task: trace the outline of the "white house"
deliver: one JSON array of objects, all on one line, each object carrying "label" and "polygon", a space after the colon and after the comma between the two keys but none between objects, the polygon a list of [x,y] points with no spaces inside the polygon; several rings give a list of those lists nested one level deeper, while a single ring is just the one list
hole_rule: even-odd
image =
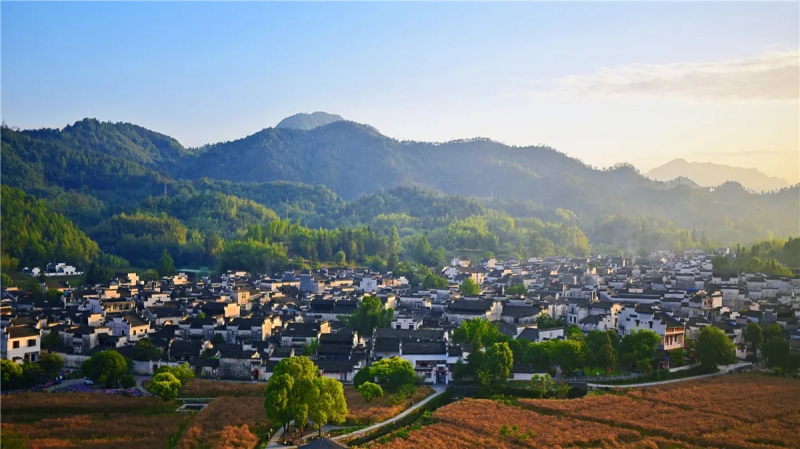
[{"label": "white house", "polygon": [[0,334],[0,350],[2,358],[19,363],[26,361],[34,362],[38,360],[40,355],[41,334],[40,330],[30,326],[8,326],[3,328]]}]

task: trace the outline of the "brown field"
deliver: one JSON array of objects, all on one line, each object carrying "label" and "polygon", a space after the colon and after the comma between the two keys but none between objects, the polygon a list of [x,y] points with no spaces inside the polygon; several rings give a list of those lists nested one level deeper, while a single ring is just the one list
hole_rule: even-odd
[{"label": "brown field", "polygon": [[[92,448],[96,449],[107,448],[163,448],[168,440],[179,431],[181,424],[188,416],[183,414],[171,413],[156,415],[116,414],[103,415],[99,414],[81,414],[58,418],[46,418],[33,422],[6,422],[7,415],[4,410],[2,432],[13,431],[27,440],[27,446],[34,449],[43,448]],[[124,405],[118,409],[124,409]]]},{"label": "brown field", "polygon": [[[347,418],[349,422],[356,424],[367,424],[380,422],[395,416],[409,408],[409,400],[405,400],[397,405],[393,404],[389,394],[385,394],[384,398],[377,398],[368,404],[353,386],[344,386],[344,391],[349,413]],[[429,386],[420,386],[410,400],[417,403],[434,392]]]},{"label": "brown field", "polygon": [[625,396],[605,395],[581,399],[556,401],[550,400],[520,399],[519,403],[525,408],[540,412],[562,414],[577,418],[584,418],[604,423],[639,428],[666,436],[678,436],[691,437],[710,432],[723,431],[742,422],[732,418],[698,411],[684,410],[674,406],[636,399]]},{"label": "brown field", "polygon": [[[419,447],[433,448],[468,447],[504,448],[510,447],[621,447],[640,449],[689,449],[702,448],[761,449],[800,448],[800,381],[749,374],[712,378],[666,385],[662,388],[650,388],[571,400],[549,400],[517,399],[518,406],[504,405],[492,401],[467,399],[441,408],[433,414],[432,424],[414,430],[402,429],[369,444],[372,449]],[[500,433],[504,424],[510,430],[504,435]]]},{"label": "brown field", "polygon": [[[477,448],[504,448],[508,447],[553,448],[576,446],[613,447],[639,439],[639,433],[626,429],[614,428],[600,424],[563,417],[543,415],[517,407],[504,405],[488,400],[465,399],[459,402],[448,405],[436,411],[433,416],[436,423],[416,431],[410,432],[407,439],[400,438],[371,448],[394,448],[398,449],[411,447],[442,448],[464,447]],[[501,436],[502,425],[517,426],[517,430],[511,430],[512,435]]]},{"label": "brown field", "polygon": [[201,446],[215,448],[241,448],[252,449],[258,441],[258,434],[263,433],[270,424],[266,417],[263,397],[223,397],[214,400],[203,410],[197,413],[188,426],[178,446],[179,449],[189,449]]},{"label": "brown field", "polygon": [[768,418],[779,417],[797,411],[800,403],[800,382],[791,379],[772,377],[755,374],[743,374],[734,376],[719,376],[685,383],[681,382],[630,392],[630,396],[662,404],[668,404],[700,411],[732,417],[743,421],[758,422]]},{"label": "brown field", "polygon": [[59,393],[27,392],[2,396],[2,405],[3,421],[7,422],[7,418],[25,414],[36,415],[56,415],[90,413],[119,413],[122,406],[126,412],[148,412],[153,413],[167,411],[171,407],[159,398],[145,397],[124,397],[120,395],[111,395],[95,393]]},{"label": "brown field", "polygon": [[245,383],[239,382],[219,381],[195,378],[190,380],[181,392],[180,397],[193,398],[237,397],[254,396],[264,396],[266,383]]}]

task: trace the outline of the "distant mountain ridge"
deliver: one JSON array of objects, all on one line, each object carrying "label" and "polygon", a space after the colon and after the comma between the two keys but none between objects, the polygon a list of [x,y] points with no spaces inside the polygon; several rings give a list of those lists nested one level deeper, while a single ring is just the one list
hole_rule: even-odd
[{"label": "distant mountain ridge", "polygon": [[306,113],[299,113],[284,119],[276,125],[276,128],[284,128],[304,130],[309,130],[335,122],[344,120],[344,118],[335,114],[331,114],[324,112],[318,111],[310,114]]},{"label": "distant mountain ridge", "polygon": [[715,187],[729,181],[734,181],[749,189],[759,192],[773,191],[791,186],[786,180],[775,177],[771,177],[753,168],[743,168],[713,163],[689,162],[683,159],[675,159],[646,173],[648,177],[661,181],[670,181],[679,178],[687,178],[702,187]]},{"label": "distant mountain ridge", "polygon": [[[487,139],[476,138],[440,143],[402,141],[383,135],[371,126],[340,120],[306,130],[287,127],[267,128],[237,140],[207,145],[200,149],[187,149],[170,137],[130,124],[83,120],[63,130],[2,130],[2,182],[47,200],[51,206],[86,226],[109,214],[141,209],[140,203],[157,197],[219,193],[252,200],[274,209],[279,216],[305,217],[316,225],[337,225],[358,214],[357,201],[388,202],[392,198],[376,196],[402,185],[491,201],[492,207],[518,217],[542,217],[558,221],[575,214],[587,224],[609,217],[664,217],[683,229],[706,230],[721,242],[736,242],[755,237],[796,235],[800,227],[798,193],[800,186],[768,194],[754,194],[733,183],[713,190],[693,188],[688,181],[659,182],[647,178],[627,163],[600,171],[547,146],[512,147]],[[379,207],[389,215],[404,212],[399,203]]]}]

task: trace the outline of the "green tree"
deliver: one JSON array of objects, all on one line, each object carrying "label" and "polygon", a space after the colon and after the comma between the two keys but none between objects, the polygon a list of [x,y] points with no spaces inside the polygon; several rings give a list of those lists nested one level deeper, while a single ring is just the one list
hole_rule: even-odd
[{"label": "green tree", "polygon": [[399,259],[396,253],[393,252],[389,254],[387,261],[387,270],[393,272],[398,265],[399,263]]},{"label": "green tree", "polygon": [[46,350],[53,351],[57,351],[62,348],[63,344],[61,337],[57,331],[52,330],[47,333],[43,335],[41,339],[41,348]]},{"label": "green tree", "polygon": [[641,370],[647,372],[649,368],[661,342],[661,337],[655,332],[648,330],[640,330],[630,332],[621,339],[619,353],[621,361],[626,364],[631,368],[635,366]]},{"label": "green tree", "polygon": [[476,319],[463,320],[461,324],[453,333],[453,342],[472,345],[474,349],[480,350],[481,348],[490,346],[501,339],[501,334],[497,325],[484,318],[474,318]]},{"label": "green tree", "polygon": [[161,255],[157,265],[157,271],[159,276],[162,277],[174,276],[176,272],[174,265],[173,260],[166,248],[164,248]]},{"label": "green tree", "polygon": [[568,340],[585,341],[585,337],[579,326],[574,324],[567,327],[566,336]]},{"label": "green tree", "polygon": [[340,251],[336,252],[333,257],[333,262],[338,265],[344,265],[346,261],[346,255],[344,251],[340,250]]},{"label": "green tree", "polygon": [[174,376],[181,384],[181,386],[185,386],[188,382],[190,380],[195,377],[195,374],[191,367],[186,363],[184,363],[177,366],[162,365],[156,370],[154,374],[168,373]]},{"label": "green tree", "polygon": [[22,367],[18,364],[10,360],[2,359],[0,361],[0,372],[2,372],[2,390],[12,390],[18,388],[22,382],[22,375],[23,377]]},{"label": "green tree", "polygon": [[354,313],[350,316],[343,316],[339,318],[349,327],[357,331],[360,336],[369,337],[372,335],[375,328],[386,328],[390,327],[394,316],[394,308],[385,308],[382,302],[379,298],[373,296],[369,296],[362,299]]},{"label": "green tree", "polygon": [[153,269],[149,269],[142,273],[140,279],[146,282],[157,280],[160,278],[158,271],[157,271]]},{"label": "green tree", "polygon": [[594,365],[602,368],[608,372],[614,367],[617,357],[610,335],[606,332],[594,331],[590,331],[586,337],[586,341],[589,351],[591,361]]},{"label": "green tree", "polygon": [[781,338],[772,338],[763,344],[762,351],[767,366],[773,368],[779,368],[783,370],[791,367],[792,363],[791,346],[789,342]]},{"label": "green tree", "polygon": [[503,385],[508,378],[514,362],[513,353],[506,342],[498,342],[489,347],[482,358],[480,369],[476,373],[476,378],[484,393],[490,393],[497,390],[499,386]]},{"label": "green tree", "polygon": [[370,403],[374,398],[383,397],[384,395],[382,388],[378,385],[371,382],[367,381],[362,383],[357,387],[357,391],[359,392],[367,403]]},{"label": "green tree", "polygon": [[757,353],[758,349],[764,341],[763,333],[761,328],[756,322],[750,322],[745,329],[744,340],[749,343],[753,351]]},{"label": "green tree", "polygon": [[53,307],[61,307],[62,305],[61,300],[62,294],[59,290],[55,289],[48,289],[44,294],[44,299],[48,306]]},{"label": "green tree", "polygon": [[714,326],[705,326],[700,331],[698,336],[697,347],[698,358],[703,366],[710,368],[716,368],[718,365],[734,363],[736,361],[735,348],[733,344],[724,331]]},{"label": "green tree", "polygon": [[556,319],[545,313],[545,314],[539,316],[536,320],[537,327],[540,329],[551,329],[565,326],[564,320],[560,319]]},{"label": "green tree", "polygon": [[111,386],[121,379],[129,370],[128,364],[124,357],[118,352],[113,350],[107,350],[94,354],[82,364],[81,369],[84,375],[90,378],[100,385]]},{"label": "green tree", "polygon": [[553,364],[559,365],[564,373],[570,373],[582,367],[586,361],[588,351],[584,342],[575,340],[564,340],[562,341],[553,341],[553,345],[551,357]]},{"label": "green tree", "polygon": [[763,328],[763,337],[764,341],[768,341],[775,338],[779,338],[783,335],[783,330],[779,323],[773,323],[768,325]]},{"label": "green tree", "polygon": [[529,292],[528,291],[524,284],[520,283],[512,286],[507,287],[505,290],[505,294],[508,295],[525,295]]},{"label": "green tree", "polygon": [[321,428],[328,423],[331,422],[338,424],[343,423],[347,417],[348,411],[343,389],[342,383],[335,379],[324,377],[319,377],[314,380],[316,393],[313,397],[309,409],[309,416],[314,422],[318,428],[320,438],[322,435]]},{"label": "green tree", "polygon": [[309,344],[303,347],[303,355],[311,358],[315,357],[320,346],[319,340],[312,338]]},{"label": "green tree", "polygon": [[54,353],[42,353],[37,363],[39,364],[43,372],[46,376],[51,378],[56,377],[64,366],[64,362],[63,358],[59,355]]},{"label": "green tree", "polygon": [[670,351],[670,365],[674,367],[678,367],[686,365],[686,350],[683,348],[678,348]]},{"label": "green tree", "polygon": [[290,402],[290,398],[293,394],[294,388],[294,380],[289,374],[277,375],[270,376],[266,390],[266,395],[264,403],[267,417],[274,423],[281,423],[283,428],[284,442],[286,441],[286,433],[289,424],[294,416],[294,411]]},{"label": "green tree", "polygon": [[429,263],[429,259],[431,251],[431,248],[427,239],[423,234],[418,240],[413,253],[413,257],[414,261],[418,263],[427,265]]},{"label": "green tree", "polygon": [[[309,413],[309,407],[313,404],[314,398],[317,393],[314,382],[319,376],[319,369],[306,357],[299,356],[282,359],[275,367],[266,389],[267,397],[265,404],[268,417],[275,422],[281,422],[286,426],[292,419],[298,428],[304,427],[308,419]],[[271,399],[276,401],[276,405],[270,404]]]},{"label": "green tree", "polygon": [[212,345],[222,345],[226,343],[225,338],[221,333],[215,333],[211,340]]},{"label": "green tree", "polygon": [[377,383],[384,387],[387,391],[396,392],[401,391],[405,386],[409,385],[413,386],[416,378],[416,373],[413,366],[409,361],[402,359],[397,356],[382,359],[374,363],[370,368],[370,374],[377,379]]},{"label": "green tree", "polygon": [[353,381],[354,383],[354,387],[357,388],[364,383],[369,382],[374,382],[374,375],[372,375],[370,367],[364,367],[359,370],[354,377]]},{"label": "green tree", "polygon": [[154,346],[150,340],[146,338],[137,341],[132,352],[132,359],[140,361],[145,361],[156,360],[160,358],[161,354],[161,350]]},{"label": "green tree", "polygon": [[459,288],[460,293],[465,297],[472,296],[477,296],[480,292],[480,285],[475,282],[471,277],[466,277],[462,282]]},{"label": "green tree", "polygon": [[433,289],[444,290],[448,289],[448,283],[446,279],[433,273],[429,273],[424,279],[422,283],[422,289],[428,290],[429,289]]},{"label": "green tree", "polygon": [[162,372],[153,376],[148,386],[148,390],[159,396],[165,401],[169,401],[177,398],[182,386],[181,382],[172,374],[168,372]]}]

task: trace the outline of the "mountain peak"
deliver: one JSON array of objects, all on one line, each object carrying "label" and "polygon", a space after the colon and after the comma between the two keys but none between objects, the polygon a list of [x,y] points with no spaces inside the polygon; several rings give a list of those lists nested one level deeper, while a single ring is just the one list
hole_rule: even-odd
[{"label": "mountain peak", "polygon": [[686,178],[703,187],[714,187],[719,186],[729,181],[733,181],[746,188],[759,192],[770,191],[788,187],[789,183],[783,179],[768,176],[754,168],[744,168],[705,162],[688,162],[683,159],[675,159],[649,171],[646,175],[658,181],[670,181],[680,177]]},{"label": "mountain peak", "polygon": [[310,130],[317,127],[326,125],[335,122],[345,120],[341,116],[320,111],[309,114],[307,113],[301,113],[293,115],[284,119],[276,125],[276,128],[286,128],[304,130]]}]

